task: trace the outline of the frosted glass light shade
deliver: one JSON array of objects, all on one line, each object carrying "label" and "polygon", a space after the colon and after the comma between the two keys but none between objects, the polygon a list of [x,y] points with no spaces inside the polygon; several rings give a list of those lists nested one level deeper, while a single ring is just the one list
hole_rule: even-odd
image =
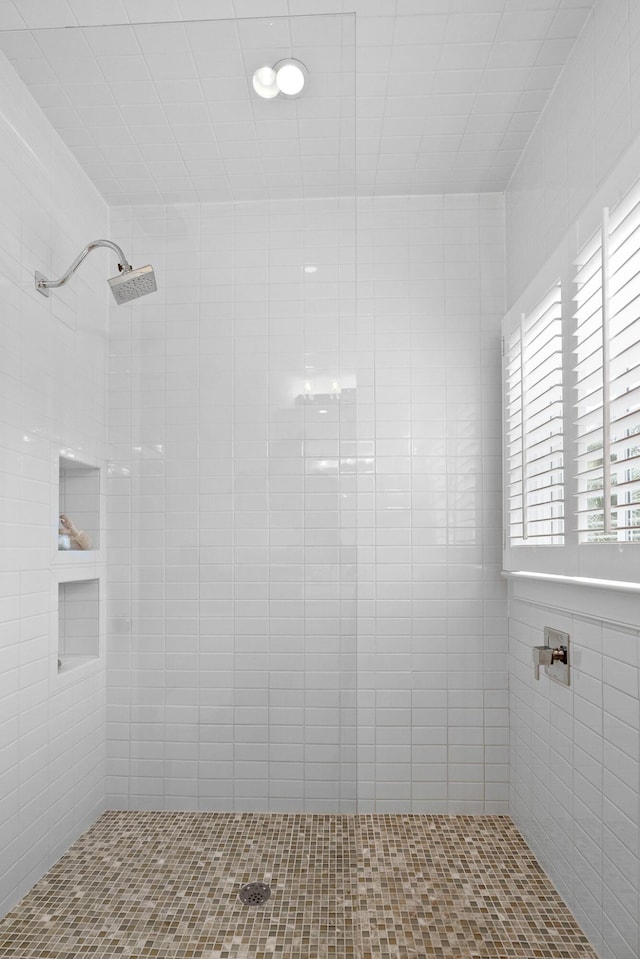
[{"label": "frosted glass light shade", "polygon": [[276,71],[269,67],[261,67],[254,72],[252,81],[255,92],[263,98],[272,98],[278,95],[280,91],[279,87],[276,82]]},{"label": "frosted glass light shade", "polygon": [[299,95],[303,89],[306,81],[307,71],[305,67],[300,61],[291,58],[277,62],[274,68],[276,75],[275,82],[280,91],[284,96],[295,97]]},{"label": "frosted glass light shade", "polygon": [[286,98],[297,98],[303,90],[308,74],[307,68],[299,61],[293,58],[287,58],[277,62],[273,68],[266,66],[256,69],[253,75],[252,82],[254,90],[260,97],[269,99],[281,95]]}]

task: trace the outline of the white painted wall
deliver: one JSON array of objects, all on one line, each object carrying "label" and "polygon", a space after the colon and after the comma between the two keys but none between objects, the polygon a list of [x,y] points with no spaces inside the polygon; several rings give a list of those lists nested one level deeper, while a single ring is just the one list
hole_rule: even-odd
[{"label": "white painted wall", "polygon": [[[105,205],[3,56],[0,60],[0,366],[0,506],[2,526],[0,541],[0,870],[0,915],[22,896],[104,808],[104,768],[105,678],[104,659],[58,675],[56,646],[58,578],[79,574],[63,570],[55,553],[59,449],[85,457],[92,463],[104,461],[106,446],[106,389],[107,253],[94,253],[67,287],[46,299],[34,290],[34,269],[58,277],[87,242],[108,233],[108,214]],[[101,572],[94,563],[88,578]]]},{"label": "white painted wall", "polygon": [[[503,307],[503,214],[501,197],[476,195],[363,201],[356,212],[352,200],[114,210],[113,233],[137,261],[154,261],[162,292],[113,317],[111,355],[111,516],[110,804],[126,807],[354,811],[357,760],[359,809],[384,811],[505,811],[507,791],[505,591],[500,581],[500,421],[499,328]],[[306,382],[313,396],[342,388],[341,402],[302,403]]]}]

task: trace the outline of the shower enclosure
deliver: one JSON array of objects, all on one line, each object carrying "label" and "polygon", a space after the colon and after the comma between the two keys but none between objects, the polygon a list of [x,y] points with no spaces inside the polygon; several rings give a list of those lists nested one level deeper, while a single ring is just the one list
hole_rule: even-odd
[{"label": "shower enclosure", "polygon": [[[607,4],[523,3],[357,0],[355,13],[182,21],[206,10],[331,10],[333,0],[242,0],[47,4],[0,3],[0,330],[0,453],[2,534],[0,546],[0,917],[0,954],[201,955],[239,959],[278,954],[310,959],[518,954],[594,956],[541,869],[547,868],[597,947],[637,955],[637,761],[637,629],[632,597],[587,596],[583,584],[513,582],[509,647],[502,563],[501,325],[505,310],[505,250],[513,301],[568,226],[579,237],[597,204],[611,209],[638,165],[633,137],[633,24],[628,3],[612,19]],[[561,689],[533,679],[530,655],[548,627],[570,634],[575,683]],[[302,62],[302,95],[258,97],[251,78],[269,95],[281,64]],[[114,305],[105,285],[104,252],[84,258],[97,243],[117,253],[124,268]],[[173,21],[78,26],[81,17],[157,16],[159,6]],[[251,882],[271,889],[266,903],[242,902],[238,893]],[[533,843],[537,862],[508,815]],[[524,48],[526,64],[508,66]]]},{"label": "shower enclosure", "polygon": [[[352,13],[2,31],[2,49],[109,203],[107,232],[135,262],[153,262],[158,291],[110,310],[106,563],[108,568],[107,713],[107,808],[116,809],[344,813],[365,812],[507,812],[506,625],[501,560],[499,337],[503,305],[503,198],[496,194],[428,195],[429,178],[444,162],[437,152],[424,155],[409,178],[385,133],[403,130],[414,146],[426,128],[428,88],[407,96],[416,51],[399,61],[389,85],[366,35],[358,47],[358,106],[356,118],[356,21]],[[255,70],[292,57],[304,63],[309,77],[299,98],[258,98],[250,82]],[[57,276],[85,238],[65,238],[53,264],[33,264]],[[72,296],[87,275],[82,271],[51,302]],[[411,109],[424,119],[385,117],[387,98],[390,113]]]}]

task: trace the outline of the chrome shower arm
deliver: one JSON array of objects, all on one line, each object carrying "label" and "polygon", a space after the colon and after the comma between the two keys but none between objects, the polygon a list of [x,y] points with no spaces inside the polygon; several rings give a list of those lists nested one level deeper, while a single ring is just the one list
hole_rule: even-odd
[{"label": "chrome shower arm", "polygon": [[56,280],[49,280],[36,270],[35,277],[35,283],[36,289],[47,297],[49,288],[57,288],[63,285],[73,274],[91,251],[99,247],[106,247],[112,249],[119,257],[119,261],[118,265],[121,272],[128,272],[132,270],[131,266],[128,262],[121,248],[116,244],[108,240],[102,239],[98,239],[93,241],[87,245],[73,262],[63,276]]}]

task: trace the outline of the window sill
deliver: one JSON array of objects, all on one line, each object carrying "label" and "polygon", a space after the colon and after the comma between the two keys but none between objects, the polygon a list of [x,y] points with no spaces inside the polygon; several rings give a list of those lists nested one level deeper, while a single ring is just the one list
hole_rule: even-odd
[{"label": "window sill", "polygon": [[507,579],[530,580],[580,586],[595,589],[611,590],[625,592],[640,593],[640,582],[630,582],[565,575],[543,573],[531,571],[503,571],[501,575]]}]

